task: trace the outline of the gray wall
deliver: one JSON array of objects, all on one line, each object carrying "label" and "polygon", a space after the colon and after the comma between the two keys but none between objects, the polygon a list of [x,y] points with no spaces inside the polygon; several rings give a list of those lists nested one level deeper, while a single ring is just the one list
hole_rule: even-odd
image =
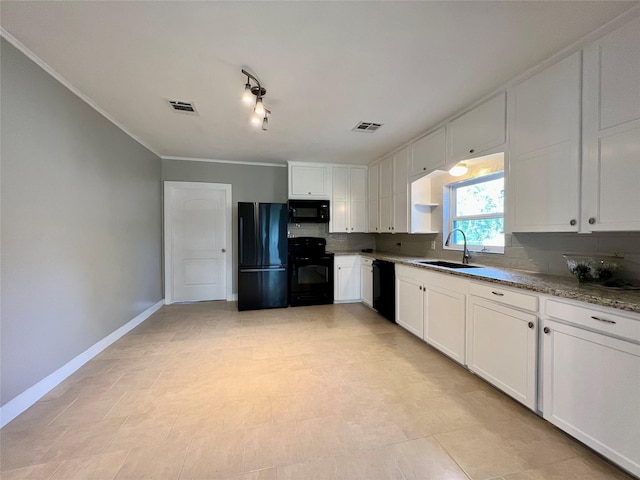
[{"label": "gray wall", "polygon": [[1,206],[1,401],[3,405],[99,341],[161,299],[161,201],[160,160],[87,105],[3,39],[1,49]]},{"label": "gray wall", "polygon": [[178,181],[219,183],[232,185],[232,204],[233,212],[232,216],[233,282],[233,293],[237,294],[237,202],[244,202],[287,203],[287,167],[262,166],[238,164],[173,160],[162,160],[162,181]]}]

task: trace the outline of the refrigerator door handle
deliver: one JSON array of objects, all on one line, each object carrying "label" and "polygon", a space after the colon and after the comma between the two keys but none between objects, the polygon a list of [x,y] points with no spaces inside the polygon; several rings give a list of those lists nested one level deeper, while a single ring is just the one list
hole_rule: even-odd
[{"label": "refrigerator door handle", "polygon": [[242,269],[241,268],[240,273],[245,273],[264,272],[275,272],[286,271],[286,268],[255,268],[253,269]]},{"label": "refrigerator door handle", "polygon": [[243,232],[244,234],[244,217],[240,216],[239,219],[239,244],[240,246],[239,251],[240,249],[239,258],[239,263],[242,264],[244,260],[244,248],[242,248],[244,237]]}]

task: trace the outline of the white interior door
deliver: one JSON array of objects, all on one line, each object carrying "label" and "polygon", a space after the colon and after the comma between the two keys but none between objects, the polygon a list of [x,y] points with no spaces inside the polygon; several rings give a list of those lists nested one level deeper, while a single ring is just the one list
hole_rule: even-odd
[{"label": "white interior door", "polygon": [[220,300],[227,298],[230,283],[231,245],[231,185],[193,182],[165,182],[165,293],[166,303],[189,301]]}]

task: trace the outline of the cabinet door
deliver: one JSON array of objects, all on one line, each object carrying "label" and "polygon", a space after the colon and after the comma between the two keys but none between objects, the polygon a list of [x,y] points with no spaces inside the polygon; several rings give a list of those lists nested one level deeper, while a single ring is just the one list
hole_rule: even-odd
[{"label": "cabinet door", "polygon": [[503,93],[485,102],[472,110],[449,123],[447,127],[448,146],[447,155],[447,161],[451,162],[476,156],[486,150],[504,143],[506,138],[506,94]]},{"label": "cabinet door", "polygon": [[334,268],[335,268],[334,277],[334,297],[335,301],[359,301],[360,295],[360,285],[359,276],[360,272],[358,258],[357,256],[345,256],[341,258],[336,258]]},{"label": "cabinet door", "polygon": [[368,167],[368,231],[372,233],[380,233],[379,212],[379,168],[380,164],[376,164]]},{"label": "cabinet door", "polygon": [[536,408],[536,362],[537,354],[536,329],[537,319],[535,315],[526,313],[475,297],[470,295],[467,340],[467,357],[468,367],[475,373],[531,409]]},{"label": "cabinet door", "polygon": [[424,332],[424,292],[422,283],[412,278],[403,276],[396,276],[396,322],[410,332],[422,339]]},{"label": "cabinet door", "polygon": [[328,182],[328,176],[327,167],[323,166],[307,166],[298,164],[289,166],[289,188],[290,198],[316,198],[329,199],[327,186]]},{"label": "cabinet door", "polygon": [[349,167],[333,167],[333,179],[331,209],[331,219],[330,224],[332,232],[341,233],[349,232]]},{"label": "cabinet door", "polygon": [[408,148],[404,148],[393,157],[393,207],[391,221],[392,232],[397,233],[407,233],[409,228],[408,215],[408,179],[407,175],[408,171]]},{"label": "cabinet door", "polygon": [[368,217],[367,210],[367,171],[366,167],[351,167],[349,174],[349,224],[350,232],[367,232],[367,221]]},{"label": "cabinet door", "polygon": [[528,79],[514,88],[510,96],[510,143],[509,190],[511,201],[511,230],[515,232],[555,232],[578,231],[580,152],[580,105],[581,53],[577,52]]},{"label": "cabinet door", "polygon": [[583,158],[583,214],[582,223],[584,231],[623,231],[640,230],[640,143],[640,18],[636,18],[587,47],[584,52]]},{"label": "cabinet door", "polygon": [[543,414],[544,418],[636,475],[640,477],[640,345],[627,342],[552,321],[546,320],[543,341]]},{"label": "cabinet door", "polygon": [[381,233],[392,233],[392,219],[393,201],[393,197],[381,197],[379,200],[379,228]]},{"label": "cabinet door", "polygon": [[360,268],[360,281],[361,289],[360,296],[362,302],[369,306],[373,306],[373,276],[371,260],[362,262]]},{"label": "cabinet door", "polygon": [[465,358],[465,295],[463,294],[427,285],[425,305],[426,310],[424,332],[424,340],[459,363],[464,364]]},{"label": "cabinet door", "polygon": [[444,165],[445,161],[446,138],[445,137],[445,127],[443,127],[416,141],[411,147],[411,166],[408,173],[412,177],[426,174]]},{"label": "cabinet door", "polygon": [[379,197],[382,198],[391,197],[393,193],[393,157],[387,157],[380,162],[379,167]]}]

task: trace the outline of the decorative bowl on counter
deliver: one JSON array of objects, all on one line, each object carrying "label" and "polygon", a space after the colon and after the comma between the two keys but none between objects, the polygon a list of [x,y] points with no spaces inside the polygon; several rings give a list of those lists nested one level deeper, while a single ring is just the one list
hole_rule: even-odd
[{"label": "decorative bowl on counter", "polygon": [[563,256],[567,262],[567,266],[572,275],[577,278],[580,283],[599,283],[611,280],[619,269],[622,259],[618,257],[598,255],[588,255],[564,254]]}]

